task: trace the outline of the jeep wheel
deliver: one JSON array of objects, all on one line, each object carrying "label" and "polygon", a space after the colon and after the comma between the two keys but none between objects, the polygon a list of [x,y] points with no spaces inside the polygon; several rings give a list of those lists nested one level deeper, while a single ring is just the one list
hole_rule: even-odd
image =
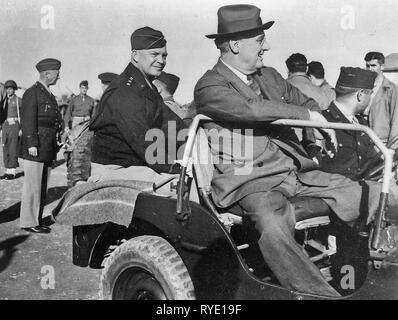
[{"label": "jeep wheel", "polygon": [[186,267],[181,258],[176,251],[167,241],[162,238],[154,236],[141,236],[129,240],[115,249],[106,261],[101,277],[100,284],[100,298],[107,300],[186,300],[195,299],[194,287]]}]

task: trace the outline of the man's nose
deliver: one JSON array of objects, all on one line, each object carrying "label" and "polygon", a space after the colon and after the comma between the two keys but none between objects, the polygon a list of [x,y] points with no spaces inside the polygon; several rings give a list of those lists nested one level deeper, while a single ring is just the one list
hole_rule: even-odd
[{"label": "man's nose", "polygon": [[157,58],[158,63],[162,64],[166,64],[166,57],[160,56],[158,56],[158,60]]},{"label": "man's nose", "polygon": [[270,46],[268,42],[265,40],[263,41],[262,50],[264,51],[268,51],[270,50]]}]

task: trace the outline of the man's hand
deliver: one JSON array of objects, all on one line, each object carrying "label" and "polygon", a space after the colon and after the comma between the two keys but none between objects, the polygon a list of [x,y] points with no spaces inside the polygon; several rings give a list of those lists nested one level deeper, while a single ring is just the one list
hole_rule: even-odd
[{"label": "man's hand", "polygon": [[[335,150],[337,150],[337,145],[338,145],[335,131],[332,129],[324,129],[319,128],[315,129],[315,138],[318,140],[323,140],[324,138],[321,132],[318,131],[321,131],[328,135],[330,139],[330,141],[334,147]],[[328,122],[324,116],[318,112],[313,111],[309,111],[310,115],[310,121],[322,122],[326,123]],[[329,157],[333,158],[334,156],[333,152],[331,150],[327,150]]]},{"label": "man's hand", "polygon": [[30,147],[29,149],[28,147],[28,151],[29,155],[34,156],[32,157],[37,157],[38,155],[37,147]]}]

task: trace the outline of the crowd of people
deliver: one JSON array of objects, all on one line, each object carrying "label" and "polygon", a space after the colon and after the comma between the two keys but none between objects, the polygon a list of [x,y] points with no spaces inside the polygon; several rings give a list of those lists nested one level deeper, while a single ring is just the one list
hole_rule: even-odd
[{"label": "crowd of people", "polygon": [[[325,279],[294,239],[295,213],[289,199],[296,196],[309,196],[323,199],[341,220],[352,226],[359,217],[363,189],[358,181],[367,181],[369,221],[376,210],[381,187],[380,182],[369,180],[369,175],[382,161],[381,154],[367,136],[359,132],[324,130],[305,130],[301,132],[287,127],[259,126],[280,119],[297,119],[324,122],[358,123],[369,126],[388,147],[395,150],[398,146],[398,88],[383,75],[384,54],[371,51],[364,56],[364,68],[342,67],[334,89],[325,79],[325,71],[320,61],[308,62],[304,54],[294,53],[286,61],[289,76],[285,80],[275,68],[263,66],[264,53],[270,49],[263,31],[270,29],[275,22],[262,23],[260,9],[251,5],[228,5],[218,9],[218,31],[206,37],[213,39],[220,54],[217,64],[199,79],[194,89],[194,102],[184,105],[179,104],[172,98],[180,80],[178,76],[164,72],[167,54],[167,41],[161,31],[146,27],[135,30],[131,36],[131,60],[120,75],[107,73],[98,76],[104,85],[104,92],[98,104],[87,95],[88,81],[80,82],[80,94],[71,99],[63,120],[50,87],[58,81],[61,62],[56,59],[43,59],[36,66],[41,78],[19,98],[15,97],[16,83],[11,80],[5,83],[6,94],[2,94],[2,119],[4,158],[7,179],[14,178],[19,156],[23,159],[24,183],[21,198],[21,228],[31,232],[48,233],[51,228],[40,220],[51,163],[56,157],[61,142],[60,135],[85,121],[90,121],[89,129],[94,133],[91,151],[91,182],[118,179],[134,179],[158,183],[178,173],[180,169],[175,155],[168,154],[168,141],[164,142],[166,163],[151,163],[146,157],[146,151],[152,142],[145,140],[146,132],[155,128],[166,131],[171,120],[178,130],[188,127],[184,119],[191,118],[198,112],[214,119],[204,125],[209,129],[230,131],[234,139],[245,141],[245,128],[253,128],[253,152],[248,159],[222,149],[218,141],[210,140],[210,148],[216,161],[212,187],[212,198],[217,207],[226,208],[238,204],[255,226],[260,235],[258,243],[264,259],[283,286],[296,291],[333,296],[340,295]],[[253,169],[247,175],[235,175],[235,169],[249,163]],[[391,185],[391,204],[398,202],[398,189],[394,181]],[[166,139],[172,139],[179,145],[177,138],[166,134]]]}]

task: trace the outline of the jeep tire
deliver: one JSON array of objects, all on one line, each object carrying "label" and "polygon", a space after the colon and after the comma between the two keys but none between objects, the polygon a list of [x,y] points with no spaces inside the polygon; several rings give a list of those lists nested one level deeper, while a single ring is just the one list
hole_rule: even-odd
[{"label": "jeep tire", "polygon": [[100,283],[100,298],[107,300],[191,300],[195,299],[194,289],[192,281],[185,265],[177,252],[165,239],[155,236],[140,236],[129,240],[118,247],[112,253],[105,261]]}]

